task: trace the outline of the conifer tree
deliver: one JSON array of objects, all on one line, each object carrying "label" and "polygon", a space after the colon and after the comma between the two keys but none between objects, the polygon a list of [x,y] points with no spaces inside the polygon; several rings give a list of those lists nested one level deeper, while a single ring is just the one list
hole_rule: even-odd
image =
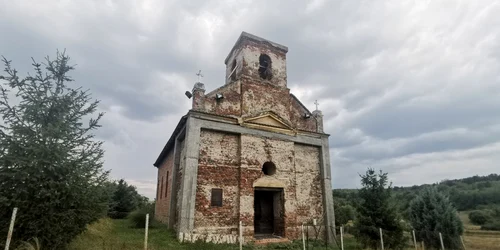
[{"label": "conifer tree", "polygon": [[0,139],[0,235],[6,235],[13,207],[18,207],[14,233],[14,243],[18,240],[29,240],[34,237],[39,240],[43,249],[62,249],[75,236],[81,233],[87,224],[106,214],[108,195],[103,185],[107,180],[107,172],[102,169],[103,150],[101,141],[95,140],[93,132],[98,128],[102,113],[95,114],[99,101],[92,101],[90,92],[68,86],[73,80],[68,73],[75,68],[69,64],[69,56],[58,52],[56,58],[51,60],[47,57],[44,65],[33,61],[34,72],[25,77],[20,77],[9,61],[3,57],[6,72],[0,75]]},{"label": "conifer tree", "polygon": [[362,187],[359,191],[359,195],[360,201],[357,205],[357,217],[355,221],[354,230],[356,238],[363,244],[364,248],[381,249],[379,229],[383,228],[384,247],[387,249],[403,249],[406,241],[404,234],[404,226],[395,205],[391,201],[391,186],[388,182],[387,174],[381,171],[377,174],[374,169],[369,168],[365,175],[361,175],[361,181]]},{"label": "conifer tree", "polygon": [[133,211],[147,203],[147,199],[138,193],[135,186],[130,185],[122,179],[120,179],[114,188],[114,192],[112,196],[112,203],[110,206],[110,210],[107,214],[112,218],[117,219],[121,219],[127,216]]},{"label": "conifer tree", "polygon": [[446,249],[461,249],[460,235],[463,233],[463,225],[456,211],[446,196],[441,193],[434,187],[428,187],[421,191],[419,195],[410,203],[410,221],[415,231],[417,239],[424,242],[428,248],[440,248],[439,232],[442,234],[444,244]]}]

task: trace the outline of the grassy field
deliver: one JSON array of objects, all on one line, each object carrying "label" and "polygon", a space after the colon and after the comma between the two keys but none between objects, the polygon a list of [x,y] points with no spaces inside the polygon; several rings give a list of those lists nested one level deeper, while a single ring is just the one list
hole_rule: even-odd
[{"label": "grassy field", "polygon": [[[101,250],[132,250],[143,249],[144,239],[144,229],[131,228],[129,220],[113,220],[106,218],[99,221],[89,226],[86,232],[76,238],[69,246],[69,250],[86,250],[90,249]],[[227,245],[204,243],[178,243],[173,232],[160,225],[156,225],[154,228],[150,228],[149,232],[148,249],[153,250],[186,250],[190,249],[205,250],[234,250],[239,249],[239,246],[226,244]],[[302,241],[298,241],[288,244],[271,244],[264,246],[258,246],[248,245],[243,248],[247,250],[275,250],[273,249],[287,250],[302,249]],[[331,250],[336,250],[339,248],[332,246],[325,248],[324,243],[316,242],[318,243],[309,242],[309,249],[314,250],[326,249]],[[345,238],[345,249],[360,249],[356,244],[353,238]]]},{"label": "grassy field", "polygon": [[[144,230],[132,228],[128,220],[120,220],[103,219],[89,226],[86,232],[75,239],[70,245],[69,249],[74,250],[86,250],[90,249],[101,250],[132,250],[143,249]],[[153,250],[168,250],[172,249],[185,250],[191,249],[204,250],[234,250],[239,249],[237,245],[218,245],[207,243],[178,243],[173,232],[160,225],[155,225],[155,227],[150,229],[149,234],[148,249]],[[482,231],[468,221],[466,213],[460,215],[464,222],[466,232],[464,235],[464,240],[467,250],[500,250],[500,232],[490,231]],[[278,244],[263,246],[257,246],[249,245],[243,247],[247,250],[287,250],[302,249],[302,241],[298,241],[288,244]],[[352,236],[347,235],[344,240],[345,250],[357,250],[361,249],[356,243]],[[309,242],[309,250],[318,250],[322,249],[335,250],[340,248],[333,246],[325,248],[324,243],[319,243]],[[407,248],[412,250],[415,248]]]},{"label": "grassy field", "polygon": [[468,216],[469,212],[460,212],[459,215],[464,225],[465,232],[464,235],[464,242],[468,250],[500,250],[500,231],[490,231],[480,230],[480,226],[474,225],[469,221]]}]

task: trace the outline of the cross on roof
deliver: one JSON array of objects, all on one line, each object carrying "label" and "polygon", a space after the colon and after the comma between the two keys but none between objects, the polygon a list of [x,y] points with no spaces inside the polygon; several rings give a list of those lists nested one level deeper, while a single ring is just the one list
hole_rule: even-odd
[{"label": "cross on roof", "polygon": [[200,71],[196,74],[198,77],[198,82],[201,82],[201,78],[205,76],[201,74],[201,70],[198,70]]},{"label": "cross on roof", "polygon": [[316,112],[318,109],[319,104],[317,100],[316,99],[314,103],[316,106]]}]

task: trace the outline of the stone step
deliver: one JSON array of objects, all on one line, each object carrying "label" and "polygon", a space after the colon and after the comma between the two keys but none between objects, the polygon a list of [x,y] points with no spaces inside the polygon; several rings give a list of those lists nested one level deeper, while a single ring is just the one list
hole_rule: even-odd
[{"label": "stone step", "polygon": [[254,242],[255,245],[264,245],[272,243],[290,243],[290,240],[286,238],[265,238],[263,239],[256,239]]}]

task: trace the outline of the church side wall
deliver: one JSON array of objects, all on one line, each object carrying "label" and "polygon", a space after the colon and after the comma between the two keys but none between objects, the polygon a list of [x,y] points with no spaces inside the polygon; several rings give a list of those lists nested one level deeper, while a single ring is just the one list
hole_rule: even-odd
[{"label": "church side wall", "polygon": [[174,160],[174,150],[172,149],[167,155],[164,161],[158,169],[158,177],[157,194],[155,208],[155,219],[164,223],[168,222],[170,203],[172,192],[172,179]]},{"label": "church side wall", "polygon": [[175,192],[176,194],[175,201],[176,199],[174,221],[173,228],[177,230],[178,228],[179,222],[179,218],[181,207],[182,191],[181,186],[183,175],[184,170],[186,162],[186,147],[185,140],[181,140],[183,141],[179,141],[180,157],[178,169],[175,174],[176,174],[176,188]]}]

